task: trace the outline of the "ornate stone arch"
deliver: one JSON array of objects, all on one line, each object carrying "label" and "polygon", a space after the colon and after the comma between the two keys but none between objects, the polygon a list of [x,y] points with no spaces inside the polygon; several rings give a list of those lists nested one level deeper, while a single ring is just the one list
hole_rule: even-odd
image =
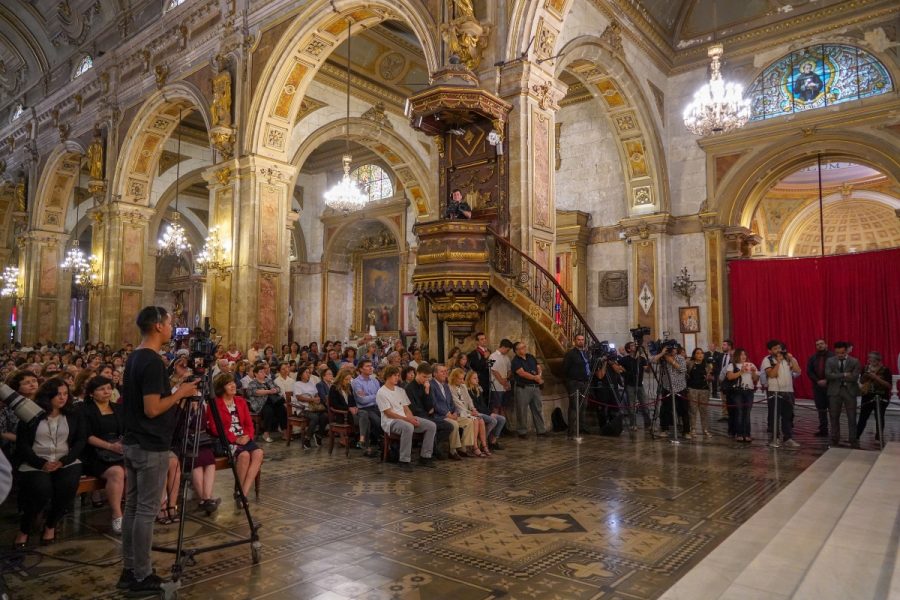
[{"label": "ornate stone arch", "polygon": [[571,0],[517,0],[511,13],[504,51],[504,61],[508,62],[516,60],[529,52],[538,58],[545,58],[557,54],[552,49],[562,28]]},{"label": "ornate stone arch", "polygon": [[430,74],[438,68],[438,47],[435,35],[437,25],[423,3],[412,0],[370,0],[364,3],[356,1],[335,2],[331,5],[320,2],[316,9],[299,14],[282,35],[258,79],[254,84],[254,96],[249,106],[246,148],[248,152],[286,161],[293,152],[288,146],[289,134],[296,122],[302,100],[310,83],[331,52],[347,38],[347,18],[351,19],[355,29],[368,28],[387,20],[405,21],[412,29],[421,44]]},{"label": "ornate stone arch", "polygon": [[123,201],[146,206],[149,205],[150,190],[160,155],[163,149],[166,139],[171,135],[178,123],[179,111],[195,110],[200,112],[208,131],[211,122],[203,95],[195,86],[184,82],[176,82],[153,94],[143,105],[132,122],[122,144],[122,148],[112,183],[113,194],[119,196]]},{"label": "ornate stone arch", "polygon": [[381,127],[369,120],[360,118],[351,118],[348,132],[345,119],[336,120],[321,127],[305,138],[292,157],[291,163],[297,167],[295,178],[299,176],[299,170],[312,152],[325,142],[348,135],[353,140],[375,152],[391,169],[404,189],[420,217],[430,214],[434,215],[438,212],[434,177],[430,177],[427,168],[420,155],[409,142],[393,130]]},{"label": "ornate stone arch", "polygon": [[565,70],[575,75],[606,109],[619,153],[627,189],[627,215],[634,216],[657,212],[669,212],[670,206],[667,170],[661,135],[637,77],[625,62],[621,53],[611,51],[599,38],[592,36],[580,36],[567,43],[560,51],[562,57],[556,67],[556,78]]},{"label": "ornate stone arch", "polygon": [[892,179],[896,185],[900,180],[900,158],[896,153],[896,145],[891,140],[883,139],[858,131],[835,130],[798,139],[792,139],[779,136],[766,145],[750,145],[752,149],[738,159],[715,189],[714,206],[718,206],[719,222],[727,226],[740,226],[749,227],[754,213],[763,196],[776,182],[797,169],[815,160],[818,153],[829,159],[861,163],[880,171]]},{"label": "ornate stone arch", "polygon": [[61,233],[65,233],[66,217],[72,195],[73,188],[77,185],[81,163],[85,149],[75,141],[66,141],[55,148],[47,158],[36,190],[34,206],[30,216],[30,228]]},{"label": "ornate stone arch", "polygon": [[391,234],[397,242],[399,252],[405,252],[407,248],[405,233],[400,225],[389,217],[381,215],[358,214],[349,216],[345,219],[335,228],[326,228],[326,234],[323,252],[323,262],[331,264],[338,256],[338,250],[341,244],[346,242],[347,233],[359,228],[363,224],[370,222],[377,222],[385,227]]}]

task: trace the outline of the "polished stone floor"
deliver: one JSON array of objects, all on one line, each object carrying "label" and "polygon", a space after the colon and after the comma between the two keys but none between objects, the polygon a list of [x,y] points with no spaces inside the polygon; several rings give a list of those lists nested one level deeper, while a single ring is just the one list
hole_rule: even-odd
[{"label": "polished stone floor", "polygon": [[[750,447],[735,445],[720,435],[724,424],[716,422],[717,436],[675,445],[642,434],[612,439],[588,436],[580,446],[559,436],[547,440],[504,438],[505,449],[491,458],[439,463],[437,469],[418,468],[411,474],[352,452],[350,460],[336,450],[332,457],[323,449],[303,450],[299,444],[267,443],[261,498],[251,504],[254,517],[262,522],[262,563],[253,566],[248,545],[203,555],[186,572],[179,598],[404,599],[638,599],[656,598],[816,459],[826,446],[811,434],[816,425],[811,411],[798,410],[797,427],[801,450],[769,450],[760,439]],[[88,504],[66,518],[59,543],[46,549],[46,556],[31,555],[7,580],[15,599],[120,598],[113,585],[120,571],[118,539],[110,534],[107,509],[94,509]],[[187,545],[195,547],[246,536],[248,525],[229,500],[212,519],[193,512],[186,524]],[[12,539],[16,521],[8,500],[1,518],[5,545]],[[220,472],[216,490],[223,498],[230,497],[231,473]],[[157,527],[157,543],[173,542],[178,526]],[[155,554],[155,567],[168,575],[171,556]],[[888,438],[898,439],[900,417],[890,416]],[[764,412],[756,409],[753,431],[765,431]],[[864,447],[875,448],[870,431],[863,436]],[[76,560],[103,566],[76,565],[57,559]]]}]

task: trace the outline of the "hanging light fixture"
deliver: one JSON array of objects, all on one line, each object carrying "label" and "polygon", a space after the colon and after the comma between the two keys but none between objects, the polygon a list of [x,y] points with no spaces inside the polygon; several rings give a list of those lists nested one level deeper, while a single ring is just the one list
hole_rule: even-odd
[{"label": "hanging light fixture", "polygon": [[721,59],[724,53],[723,45],[716,42],[717,30],[717,18],[716,3],[713,1],[713,45],[707,50],[710,61],[710,80],[695,92],[693,100],[685,110],[683,117],[685,126],[691,133],[700,136],[729,132],[743,127],[750,118],[750,101],[743,98],[743,86],[737,83],[723,81],[721,73]]},{"label": "hanging light fixture", "polygon": [[347,63],[346,132],[346,149],[342,159],[343,174],[340,182],[333,187],[324,194],[325,203],[328,207],[345,213],[358,210],[364,207],[368,201],[368,195],[361,192],[359,188],[350,176],[350,168],[352,161],[350,150],[350,139],[349,135],[350,119],[351,68],[350,64],[352,31],[352,21],[348,18]]},{"label": "hanging light fixture", "polygon": [[210,228],[203,247],[196,259],[197,271],[203,273],[217,273],[224,278],[230,270],[227,259],[227,250],[221,239],[218,225]]},{"label": "hanging light fixture", "polygon": [[3,286],[0,290],[0,297],[7,298],[12,298],[15,303],[22,299],[19,286],[19,276],[20,272],[18,267],[14,266],[7,266],[0,277],[2,281]]},{"label": "hanging light fixture", "polygon": [[743,98],[743,86],[737,83],[724,81],[720,72],[723,49],[722,44],[715,44],[707,51],[711,61],[709,82],[697,90],[691,103],[684,112],[684,124],[691,133],[701,136],[720,133],[726,133],[743,127],[750,118],[750,103],[748,99]]},{"label": "hanging light fixture", "polygon": [[[71,272],[73,285],[80,291],[88,291],[100,286],[100,269],[99,260],[95,255],[86,256],[80,248],[77,232],[77,226],[80,219],[80,208],[73,188],[73,199],[76,209],[76,217],[73,229],[75,233],[71,248],[67,252],[63,261],[60,265],[64,272]],[[77,187],[78,178],[75,183]]]},{"label": "hanging light fixture", "polygon": [[179,109],[178,133],[177,137],[175,199],[175,209],[171,216],[171,220],[163,234],[158,241],[157,256],[173,255],[180,256],[191,249],[191,245],[188,241],[184,228],[180,223],[181,216],[178,209],[179,199],[180,175],[181,149],[181,131],[182,111]]}]

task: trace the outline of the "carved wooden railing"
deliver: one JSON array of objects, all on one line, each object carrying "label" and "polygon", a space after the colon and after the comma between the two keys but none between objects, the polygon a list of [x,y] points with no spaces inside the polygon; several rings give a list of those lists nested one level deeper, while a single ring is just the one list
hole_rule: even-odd
[{"label": "carved wooden railing", "polygon": [[583,316],[552,274],[494,230],[489,228],[489,245],[491,265],[495,273],[508,281],[514,290],[526,297],[539,315],[531,314],[532,318],[537,321],[542,321],[557,333],[557,338],[564,347],[570,346],[576,335],[584,335],[588,346],[599,341]]}]

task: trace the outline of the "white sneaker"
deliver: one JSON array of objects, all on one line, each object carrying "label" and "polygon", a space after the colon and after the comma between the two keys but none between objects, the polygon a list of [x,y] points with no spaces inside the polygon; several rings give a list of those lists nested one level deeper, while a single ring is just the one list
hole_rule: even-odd
[{"label": "white sneaker", "polygon": [[268,443],[272,443],[273,441],[273,440],[267,433],[265,436],[264,434],[263,440]]},{"label": "white sneaker", "polygon": [[122,535],[122,529],[123,519],[122,517],[112,518],[112,530],[114,534],[118,535]]},{"label": "white sneaker", "polygon": [[792,439],[787,439],[783,444],[785,447],[790,448],[799,448],[800,444],[794,440]]}]

